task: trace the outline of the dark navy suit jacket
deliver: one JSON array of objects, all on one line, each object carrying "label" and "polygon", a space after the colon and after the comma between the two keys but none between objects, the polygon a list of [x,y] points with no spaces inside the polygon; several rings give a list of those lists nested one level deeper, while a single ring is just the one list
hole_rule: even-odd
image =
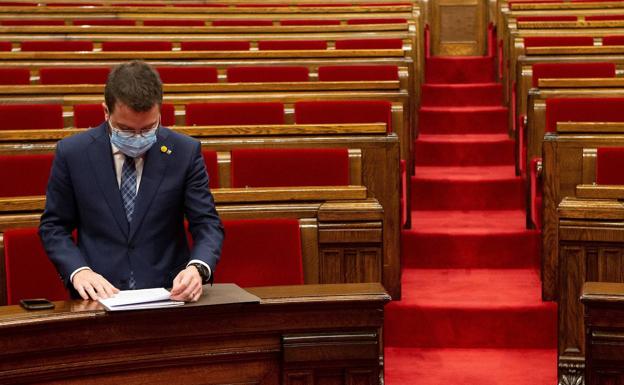
[{"label": "dark navy suit jacket", "polygon": [[[58,143],[48,185],[45,210],[41,218],[39,233],[46,251],[67,286],[72,288],[69,278],[72,272],[85,265],[103,276],[119,289],[128,289],[130,270],[134,273],[137,288],[170,287],[175,276],[194,258],[207,263],[214,273],[219,258],[224,234],[222,225],[214,206],[214,201],[208,187],[208,177],[198,141],[163,127],[158,128],[157,141],[146,154],[132,222],[128,224],[115,172],[111,145],[106,122],[100,126],[62,140]],[[188,247],[184,224],[185,215],[188,221],[194,245],[192,251]],[[77,229],[77,244],[72,239],[73,229]]]}]

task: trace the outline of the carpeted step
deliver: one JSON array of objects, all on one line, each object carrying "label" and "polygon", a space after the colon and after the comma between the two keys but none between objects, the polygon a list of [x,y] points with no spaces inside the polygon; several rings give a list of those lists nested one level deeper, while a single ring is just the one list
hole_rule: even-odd
[{"label": "carpeted step", "polygon": [[501,134],[509,132],[507,128],[508,124],[507,117],[508,109],[504,107],[488,106],[482,107],[422,107],[419,111],[419,134],[454,134],[458,135],[467,134]]},{"label": "carpeted step", "polygon": [[524,209],[524,189],[522,179],[514,176],[514,166],[464,167],[416,167],[415,175],[411,179],[412,186],[411,193],[412,210],[517,210]]},{"label": "carpeted step", "polygon": [[527,384],[536,385],[552,385],[557,383],[557,349],[431,349],[409,348],[386,348],[384,364],[385,368],[385,385],[434,385],[451,384],[474,385],[523,385]]},{"label": "carpeted step", "polygon": [[501,83],[470,83],[466,84],[424,84],[422,87],[421,106],[500,106],[503,100],[502,87]]},{"label": "carpeted step", "polygon": [[440,57],[432,57],[428,58],[425,64],[425,83],[449,84],[450,83],[486,83],[493,82],[495,78],[494,73],[495,63],[492,57],[471,56],[457,57],[458,56],[448,57]]},{"label": "carpeted step", "polygon": [[520,210],[470,211],[412,211],[412,229],[402,231],[402,259],[404,268],[537,268],[539,264],[539,252],[541,240],[539,232],[525,229],[525,212]]},{"label": "carpeted step", "polygon": [[514,165],[514,141],[506,134],[440,135],[422,134],[415,142],[415,158],[417,166],[472,166],[495,165]]},{"label": "carpeted step", "polygon": [[534,269],[403,269],[402,278],[402,300],[387,305],[385,309],[385,344],[390,347],[467,348],[556,348],[556,303],[542,303],[541,298],[539,273]]}]

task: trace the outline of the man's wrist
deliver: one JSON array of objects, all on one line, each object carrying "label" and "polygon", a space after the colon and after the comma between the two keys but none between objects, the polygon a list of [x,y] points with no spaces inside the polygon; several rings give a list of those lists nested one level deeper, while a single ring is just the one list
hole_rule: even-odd
[{"label": "man's wrist", "polygon": [[206,284],[210,282],[211,273],[209,268],[207,268],[204,264],[197,262],[192,261],[187,265],[195,267],[199,274],[202,281],[202,284]]}]

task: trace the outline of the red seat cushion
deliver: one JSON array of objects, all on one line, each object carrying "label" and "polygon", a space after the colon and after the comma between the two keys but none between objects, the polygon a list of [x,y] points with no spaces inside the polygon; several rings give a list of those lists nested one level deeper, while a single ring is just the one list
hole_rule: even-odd
[{"label": "red seat cushion", "polygon": [[335,43],[335,48],[338,49],[402,49],[403,43],[401,39],[350,39],[346,40],[337,40]]},{"label": "red seat cushion", "polygon": [[156,67],[157,70],[163,83],[167,84],[182,83],[216,83],[218,80],[218,73],[216,68],[208,67]]},{"label": "red seat cushion", "polygon": [[118,19],[79,19],[73,21],[73,24],[77,26],[85,25],[100,26],[136,26],[136,20]]},{"label": "red seat cushion", "polygon": [[621,171],[624,170],[624,148],[620,147],[613,147],[609,148],[597,148],[596,171],[596,184],[615,185],[624,185],[624,173]]},{"label": "red seat cushion", "polygon": [[227,76],[228,82],[238,83],[239,82],[305,82],[309,80],[309,72],[307,67],[297,66],[242,66],[238,67],[231,67],[227,69]]},{"label": "red seat cushion", "polygon": [[344,148],[333,149],[325,148],[273,149],[263,148],[265,149],[236,149],[231,151],[231,171],[232,187],[273,187],[300,186],[349,185],[349,159],[348,150]]},{"label": "red seat cushion", "polygon": [[105,84],[111,68],[105,67],[78,67],[58,68],[52,67],[50,68],[41,68],[39,72],[40,76],[40,83],[49,85],[60,84]]},{"label": "red seat cushion", "polygon": [[545,47],[568,46],[593,46],[594,42],[593,37],[589,36],[552,36],[548,37],[540,36],[534,36],[532,37],[524,37],[524,43],[525,47]]},{"label": "red seat cushion", "polygon": [[180,46],[182,51],[248,51],[250,48],[250,43],[247,41],[181,41]]},{"label": "red seat cushion", "polygon": [[261,50],[327,50],[327,42],[323,40],[277,40],[275,41],[258,41],[258,49]]},{"label": "red seat cushion", "polygon": [[596,78],[615,77],[615,73],[616,67],[614,63],[599,62],[599,63],[582,62],[578,63],[537,63],[533,65],[532,83],[533,87],[537,87],[541,78]]},{"label": "red seat cushion", "polygon": [[364,18],[360,19],[351,19],[347,21],[347,24],[352,25],[376,24],[394,24],[407,23],[407,20],[403,18]]},{"label": "red seat cushion", "polygon": [[89,41],[64,41],[60,40],[58,41],[26,41],[20,43],[21,51],[93,51],[93,43]]},{"label": "red seat cushion", "polygon": [[0,51],[7,52],[12,50],[12,43],[10,42],[0,42]]},{"label": "red seat cushion", "polygon": [[282,285],[295,285],[304,283],[303,275],[301,243],[299,225],[297,219],[248,219],[244,220],[223,220],[224,228],[227,235],[224,241],[221,258],[214,275],[215,283],[233,282],[243,287]]},{"label": "red seat cushion", "polygon": [[168,127],[174,126],[176,124],[175,117],[175,107],[173,104],[169,103],[163,103],[161,106],[161,120],[160,124],[163,126]]},{"label": "red seat cushion", "polygon": [[144,20],[143,23],[144,26],[205,26],[206,24],[204,20],[196,19],[154,19],[150,20]]},{"label": "red seat cushion", "polygon": [[45,253],[38,235],[38,229],[33,228],[25,229],[9,229],[4,232],[4,247],[6,276],[7,300],[9,305],[18,304],[21,299],[36,298],[44,298],[56,301],[69,299],[69,294],[62,281],[56,269]]},{"label": "red seat cushion", "polygon": [[340,100],[338,101],[301,101],[295,103],[295,121],[299,124],[320,124],[343,123],[386,123],[388,132],[392,132],[391,102],[375,100],[370,101],[366,100]]},{"label": "red seat cushion", "polygon": [[58,104],[0,104],[0,130],[14,130],[37,129],[56,129],[63,128],[64,126],[62,105]]},{"label": "red seat cushion", "polygon": [[97,103],[95,104],[79,104],[73,106],[74,116],[74,128],[83,128],[96,127],[103,123],[105,119],[104,111],[102,105],[102,104]]},{"label": "red seat cushion", "polygon": [[273,26],[273,20],[252,20],[254,19],[246,20],[241,20],[227,19],[225,20],[216,20],[212,21],[212,26]]},{"label": "red seat cushion", "polygon": [[0,85],[30,85],[30,70],[27,68],[0,68]]},{"label": "red seat cushion", "polygon": [[560,16],[554,15],[552,16],[521,16],[517,17],[517,21],[520,22],[525,22],[541,21],[545,22],[550,21],[577,21],[579,17],[575,16]]},{"label": "red seat cushion", "polygon": [[319,81],[372,81],[377,80],[381,81],[388,80],[398,80],[398,67],[391,65],[354,65],[352,66],[347,65],[343,66],[320,66],[318,69],[318,75]]},{"label": "red seat cushion", "polygon": [[186,105],[186,124],[190,126],[195,125],[245,125],[268,124],[284,124],[284,107],[282,103],[274,102],[247,102],[225,103],[216,102],[214,103],[192,103]]},{"label": "red seat cushion", "polygon": [[555,132],[557,122],[624,122],[624,98],[548,98],[546,101],[546,132]]},{"label": "red seat cushion", "polygon": [[304,26],[325,25],[340,25],[340,20],[328,20],[320,19],[316,20],[310,19],[294,19],[290,20],[280,20],[280,24],[284,26]]},{"label": "red seat cushion", "polygon": [[7,26],[60,26],[65,25],[65,21],[61,19],[16,19],[14,20],[4,20],[0,21],[0,25]]},{"label": "red seat cushion", "polygon": [[107,41],[102,43],[102,51],[171,51],[173,46],[171,42],[163,41]]},{"label": "red seat cushion", "polygon": [[209,176],[209,187],[212,189],[219,187],[219,180],[218,165],[217,152],[210,150],[202,150],[202,153],[207,172]]},{"label": "red seat cushion", "polygon": [[602,38],[603,46],[609,46],[624,45],[624,36],[606,36]]},{"label": "red seat cushion", "polygon": [[594,15],[592,16],[588,15],[584,17],[586,21],[600,21],[619,20],[624,20],[624,15]]},{"label": "red seat cushion", "polygon": [[26,155],[0,155],[0,175],[3,182],[0,186],[0,197],[34,196],[45,195],[49,176],[53,160],[53,154],[30,154]]}]

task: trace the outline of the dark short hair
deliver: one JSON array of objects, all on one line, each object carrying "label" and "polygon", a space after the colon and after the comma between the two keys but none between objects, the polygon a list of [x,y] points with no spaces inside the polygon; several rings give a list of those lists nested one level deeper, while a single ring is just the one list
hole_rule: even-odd
[{"label": "dark short hair", "polygon": [[130,62],[121,64],[114,67],[111,71],[107,79],[104,93],[106,106],[111,114],[117,101],[126,105],[135,111],[142,112],[150,110],[155,104],[162,105],[163,93],[161,80],[156,70],[148,64],[139,60],[135,60]]}]

